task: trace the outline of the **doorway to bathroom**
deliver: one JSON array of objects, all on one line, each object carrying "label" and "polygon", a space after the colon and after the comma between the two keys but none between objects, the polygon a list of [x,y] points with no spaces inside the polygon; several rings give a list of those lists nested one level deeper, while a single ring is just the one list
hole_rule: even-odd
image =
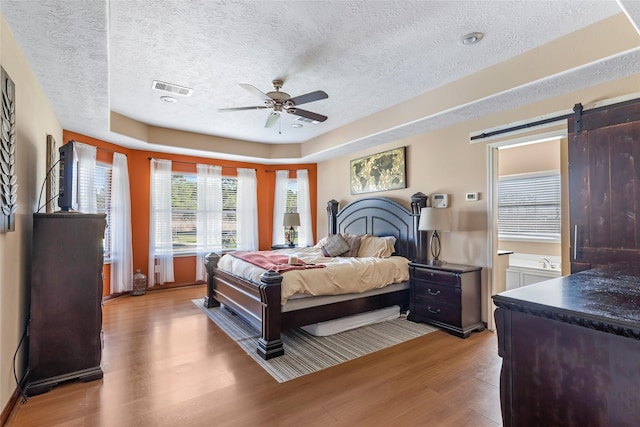
[{"label": "doorway to bathroom", "polygon": [[[506,290],[528,285],[570,273],[569,241],[568,150],[566,122],[554,123],[553,128],[527,134],[501,138],[487,144],[488,154],[488,251],[491,261],[489,296]],[[500,200],[499,182],[503,180],[503,189],[515,190],[516,196]],[[552,186],[554,194],[550,203],[545,203],[545,193],[534,196],[534,192]],[[495,307],[489,297],[488,314],[488,328],[494,328],[493,311]],[[528,222],[530,212],[536,219],[536,209],[542,213],[538,221]],[[557,187],[558,175],[560,183],[559,203],[560,207],[559,216],[557,211],[558,201]],[[500,221],[500,213],[511,213]],[[513,212],[523,214],[521,219]]]},{"label": "doorway to bathroom", "polygon": [[561,233],[562,229],[561,138],[553,138],[522,143],[514,143],[499,147],[497,153],[496,199],[497,203],[497,250],[503,253],[508,253],[509,260],[505,273],[505,288],[509,290],[561,276],[562,266],[562,248]]}]

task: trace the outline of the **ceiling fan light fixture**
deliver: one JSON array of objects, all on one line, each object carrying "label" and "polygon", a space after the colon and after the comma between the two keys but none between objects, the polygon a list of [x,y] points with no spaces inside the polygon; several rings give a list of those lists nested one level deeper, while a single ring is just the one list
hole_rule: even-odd
[{"label": "ceiling fan light fixture", "polygon": [[310,123],[316,125],[320,123],[320,121],[315,120],[300,116],[296,116],[294,120],[297,121],[305,122],[306,123]]},{"label": "ceiling fan light fixture", "polygon": [[484,37],[483,33],[479,32],[473,32],[463,36],[461,39],[461,43],[464,45],[470,45],[477,44]]},{"label": "ceiling fan light fixture", "polygon": [[328,120],[327,116],[298,108],[298,105],[304,104],[328,98],[326,92],[319,90],[300,95],[292,98],[288,93],[280,91],[283,84],[283,80],[273,80],[273,84],[275,91],[265,93],[250,84],[240,84],[240,86],[262,100],[264,106],[258,106],[227,108],[218,109],[218,112],[240,111],[258,109],[272,109],[271,114],[267,120],[266,127],[271,127],[277,120],[273,116],[279,117],[280,113],[283,112],[297,116],[295,120],[300,120],[306,123],[318,124]]}]

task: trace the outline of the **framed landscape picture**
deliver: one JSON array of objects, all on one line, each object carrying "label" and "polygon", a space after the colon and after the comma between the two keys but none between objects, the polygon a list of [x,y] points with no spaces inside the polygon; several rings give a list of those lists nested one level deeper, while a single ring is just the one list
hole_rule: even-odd
[{"label": "framed landscape picture", "polygon": [[389,190],[406,188],[406,168],[405,157],[406,147],[398,148],[357,159],[350,161],[350,182],[351,194],[357,194]]}]

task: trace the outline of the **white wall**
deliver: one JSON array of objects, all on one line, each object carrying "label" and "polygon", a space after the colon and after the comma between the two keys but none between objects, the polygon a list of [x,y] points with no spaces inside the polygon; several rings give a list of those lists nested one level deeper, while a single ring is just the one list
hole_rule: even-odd
[{"label": "white wall", "polygon": [[[18,186],[18,208],[14,232],[0,233],[0,407],[5,407],[16,387],[12,372],[12,359],[27,321],[29,308],[28,289],[32,232],[32,215],[37,209],[39,191],[45,177],[46,167],[46,142],[47,134],[51,134],[60,145],[62,141],[62,129],[39,84],[36,80],[4,18],[0,14],[0,63],[15,84],[16,102],[16,171]],[[17,371],[20,376],[25,367],[24,352],[25,342],[17,358]]]}]

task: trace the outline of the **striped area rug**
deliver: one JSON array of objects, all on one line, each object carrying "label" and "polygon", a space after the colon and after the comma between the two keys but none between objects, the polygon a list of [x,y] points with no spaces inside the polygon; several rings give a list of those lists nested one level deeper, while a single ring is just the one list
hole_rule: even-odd
[{"label": "striped area rug", "polygon": [[201,298],[192,302],[237,343],[261,366],[280,383],[339,364],[429,333],[437,329],[429,325],[411,322],[404,317],[355,329],[324,337],[316,337],[298,328],[284,332],[281,337],[285,348],[285,355],[266,361],[256,354],[257,341],[261,333],[240,317],[232,314],[228,310],[218,307],[206,309]]}]

